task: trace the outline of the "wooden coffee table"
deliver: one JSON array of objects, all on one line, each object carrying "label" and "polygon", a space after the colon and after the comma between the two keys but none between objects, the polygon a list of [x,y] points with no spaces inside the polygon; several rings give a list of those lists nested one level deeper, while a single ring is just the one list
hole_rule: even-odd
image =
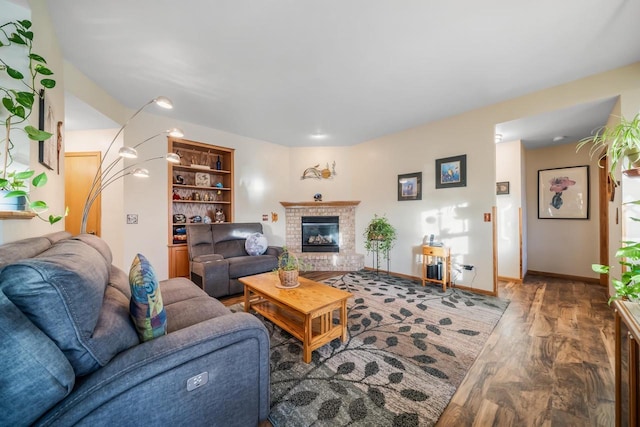
[{"label": "wooden coffee table", "polygon": [[[347,320],[346,301],[353,294],[305,278],[299,277],[300,286],[289,289],[277,288],[280,284],[277,274],[273,273],[266,273],[238,279],[244,286],[244,306],[245,312],[253,310],[288,332],[298,339],[303,343],[303,359],[305,363],[311,362],[311,352],[338,337],[344,342],[347,336]],[[339,309],[339,324],[333,325],[333,313]]]}]

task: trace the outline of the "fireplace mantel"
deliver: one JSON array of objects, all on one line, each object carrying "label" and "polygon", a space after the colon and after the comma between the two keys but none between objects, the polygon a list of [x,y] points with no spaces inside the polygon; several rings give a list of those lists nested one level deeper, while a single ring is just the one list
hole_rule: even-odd
[{"label": "fireplace mantel", "polygon": [[321,206],[324,207],[338,207],[355,206],[359,205],[360,201],[329,201],[325,202],[321,201],[295,202],[290,202],[280,201],[281,205],[286,208],[305,207]]}]

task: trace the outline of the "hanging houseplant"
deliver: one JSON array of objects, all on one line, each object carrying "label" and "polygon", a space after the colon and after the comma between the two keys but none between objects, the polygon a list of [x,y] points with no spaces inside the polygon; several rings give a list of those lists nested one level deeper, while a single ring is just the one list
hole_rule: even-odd
[{"label": "hanging houseplant", "polygon": [[[638,174],[629,172],[638,170],[640,158],[640,112],[631,121],[622,117],[620,123],[614,126],[599,128],[594,136],[582,139],[577,146],[577,150],[588,144],[592,144],[590,151],[591,158],[598,154],[599,162],[606,157],[609,161],[609,173],[614,183],[616,182],[614,174],[619,163],[626,157],[628,162],[623,172],[630,176],[637,176]],[[623,241],[623,246],[618,249],[615,255],[621,267],[621,274],[619,279],[611,278],[615,293],[609,298],[609,303],[616,299],[640,300],[640,242],[630,241]],[[601,274],[610,274],[613,267],[593,263],[592,270]],[[640,201],[632,201],[624,204],[633,204],[640,205]],[[640,221],[636,218],[629,218],[634,221]]]},{"label": "hanging houseplant", "polygon": [[[0,89],[1,104],[0,111],[0,116],[4,122],[4,134],[1,140],[0,163],[0,189],[3,193],[4,199],[22,198],[26,201],[26,205],[37,214],[39,218],[43,219],[40,214],[48,209],[47,203],[41,200],[31,201],[29,193],[29,185],[36,187],[43,187],[47,181],[47,177],[45,173],[36,174],[35,170],[27,169],[21,171],[11,167],[13,162],[13,151],[15,147],[12,132],[21,131],[31,140],[38,141],[50,138],[51,134],[37,129],[28,122],[33,111],[33,107],[40,90],[51,89],[57,84],[50,76],[54,73],[46,66],[46,59],[32,51],[34,34],[31,29],[32,23],[28,20],[9,21],[0,26],[0,48],[7,48],[13,46],[23,50],[28,64],[28,75],[23,74],[18,67],[13,66],[0,56],[0,72],[5,72],[9,79],[4,79]],[[58,221],[63,217],[50,215],[47,220],[52,224]]]}]

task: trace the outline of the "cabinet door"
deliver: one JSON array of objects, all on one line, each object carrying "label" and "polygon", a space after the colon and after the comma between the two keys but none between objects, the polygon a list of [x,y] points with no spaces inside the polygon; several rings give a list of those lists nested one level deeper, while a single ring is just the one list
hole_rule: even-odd
[{"label": "cabinet door", "polygon": [[169,278],[178,277],[189,277],[190,273],[188,255],[188,249],[186,245],[182,246],[176,246],[170,247],[169,258]]}]

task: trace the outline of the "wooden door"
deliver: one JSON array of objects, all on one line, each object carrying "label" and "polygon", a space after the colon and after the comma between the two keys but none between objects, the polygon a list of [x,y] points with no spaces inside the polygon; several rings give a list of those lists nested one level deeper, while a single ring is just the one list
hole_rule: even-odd
[{"label": "wooden door", "polygon": [[[69,213],[65,221],[65,230],[75,235],[79,234],[81,228],[82,214],[88,194],[96,172],[100,168],[101,156],[101,152],[71,152],[65,153],[65,204],[69,209]],[[89,213],[86,231],[97,236],[101,236],[101,198],[99,195],[95,200]]]}]

